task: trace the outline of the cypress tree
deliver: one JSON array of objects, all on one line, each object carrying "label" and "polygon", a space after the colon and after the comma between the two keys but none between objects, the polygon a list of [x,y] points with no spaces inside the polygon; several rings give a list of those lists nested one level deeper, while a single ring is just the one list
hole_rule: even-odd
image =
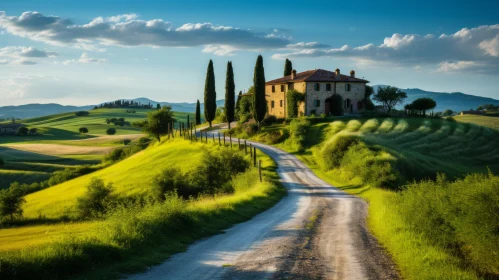
[{"label": "cypress tree", "polygon": [[198,99],[197,101],[195,114],[195,118],[196,124],[197,125],[201,124],[200,107],[200,103]]},{"label": "cypress tree", "polygon": [[209,123],[209,127],[212,127],[212,121],[214,120],[216,113],[216,106],[217,108],[216,102],[215,79],[213,65],[213,63],[211,59],[208,66],[205,83],[204,98],[204,112],[205,120]]},{"label": "cypress tree", "polygon": [[254,76],[253,80],[254,84],[253,105],[253,115],[255,120],[258,124],[258,128],[260,129],[260,125],[265,116],[266,112],[265,85],[265,77],[263,63],[263,56],[259,55],[256,62],[254,70]]},{"label": "cypress tree", "polygon": [[234,119],[234,111],[235,87],[233,70],[231,61],[230,60],[227,64],[226,80],[225,87],[225,112],[228,124],[228,128],[230,129],[230,123],[235,120]]},{"label": "cypress tree", "polygon": [[236,119],[239,119],[240,111],[240,104],[242,96],[242,91],[240,91],[235,105],[235,115]]},{"label": "cypress tree", "polygon": [[286,76],[291,75],[292,71],[292,62],[288,59],[286,59],[285,63],[284,72],[284,76]]}]

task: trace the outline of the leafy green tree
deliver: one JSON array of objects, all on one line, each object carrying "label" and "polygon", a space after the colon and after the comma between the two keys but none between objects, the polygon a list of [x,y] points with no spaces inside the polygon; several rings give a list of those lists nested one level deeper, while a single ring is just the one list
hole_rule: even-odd
[{"label": "leafy green tree", "polygon": [[331,99],[331,114],[334,116],[342,116],[344,113],[343,98],[338,94],[333,94],[330,99]]},{"label": "leafy green tree", "polygon": [[403,101],[407,98],[407,94],[396,87],[388,86],[386,87],[379,87],[377,93],[373,95],[373,100],[383,104],[387,109],[387,113],[391,113],[389,112],[397,105],[403,103]]},{"label": "leafy green tree", "polygon": [[444,111],[442,115],[445,116],[450,116],[454,114],[454,111],[449,109],[448,109]]},{"label": "leafy green tree", "polygon": [[375,107],[371,99],[371,95],[374,93],[374,89],[370,86],[366,85],[365,90],[364,98],[365,108],[368,110],[373,110]]},{"label": "leafy green tree", "polygon": [[87,187],[87,191],[85,195],[77,199],[77,209],[79,213],[80,217],[84,218],[97,217],[105,213],[107,205],[112,199],[111,194],[113,187],[111,183],[106,186],[103,180],[99,178],[93,177]]},{"label": "leafy green tree", "polygon": [[264,118],[267,110],[266,105],[267,107],[265,96],[265,76],[263,62],[263,56],[259,55],[256,62],[254,70],[254,76],[253,81],[255,94],[254,92],[253,96],[253,116],[258,125],[260,130],[260,123]]},{"label": "leafy green tree", "polygon": [[304,99],[304,94],[301,93],[295,90],[288,90],[287,94],[286,95],[287,101],[286,99],[287,109],[287,117],[290,118],[294,118],[298,117],[298,109],[299,105]]},{"label": "leafy green tree", "polygon": [[112,135],[116,134],[116,129],[114,128],[108,128],[106,131],[107,135]]},{"label": "leafy green tree", "polygon": [[226,80],[225,89],[225,104],[224,108],[226,120],[228,124],[228,128],[230,129],[230,124],[233,120],[234,122],[235,107],[234,109],[235,90],[234,75],[233,70],[232,63],[230,60],[227,64]]},{"label": "leafy green tree", "polygon": [[292,62],[288,59],[286,59],[285,63],[284,72],[284,76],[286,76],[291,75],[292,71]]},{"label": "leafy green tree", "polygon": [[[200,103],[198,99],[196,105],[195,117],[196,125],[197,125],[201,124],[201,120],[200,107]],[[187,119],[188,121],[189,119],[189,115]]]},{"label": "leafy green tree", "polygon": [[14,219],[14,215],[22,216],[23,211],[22,206],[25,202],[24,195],[24,191],[19,183],[16,182],[11,184],[9,188],[4,190],[0,191],[0,215],[2,218],[6,217],[10,217],[11,223]]},{"label": "leafy green tree", "polygon": [[414,110],[422,111],[423,112],[423,116],[426,116],[426,111],[435,108],[437,104],[436,103],[433,99],[429,98],[421,98],[414,100],[411,105]]},{"label": "leafy green tree", "polygon": [[23,126],[19,127],[16,133],[16,135],[20,136],[24,136],[28,134],[29,130],[27,127]]},{"label": "leafy green tree", "polygon": [[161,106],[158,102],[156,108],[158,110],[162,109],[161,108]]},{"label": "leafy green tree", "polygon": [[240,112],[240,104],[242,96],[242,91],[240,91],[237,98],[235,106],[235,117],[238,118],[239,118]]},{"label": "leafy green tree", "polygon": [[217,106],[216,101],[215,78],[212,59],[210,60],[208,65],[205,83],[204,98],[204,114],[205,120],[209,123],[209,127],[212,127],[212,121],[214,120]]},{"label": "leafy green tree", "polygon": [[163,106],[160,110],[150,111],[147,116],[147,119],[143,121],[134,123],[135,126],[142,128],[142,130],[150,135],[160,141],[160,137],[167,134],[169,130],[169,125],[174,119],[174,114],[171,106]]},{"label": "leafy green tree", "polygon": [[85,127],[80,127],[79,130],[80,133],[87,133],[90,131]]}]

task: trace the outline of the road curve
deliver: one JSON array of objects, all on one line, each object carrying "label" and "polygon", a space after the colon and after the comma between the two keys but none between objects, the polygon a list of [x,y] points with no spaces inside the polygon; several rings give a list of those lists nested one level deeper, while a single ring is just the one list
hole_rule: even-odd
[{"label": "road curve", "polygon": [[258,143],[250,142],[273,158],[278,166],[277,172],[283,185],[288,189],[288,195],[270,209],[243,223],[238,224],[228,229],[223,233],[196,242],[190,246],[186,252],[175,254],[165,262],[148,270],[144,273],[129,276],[129,279],[398,279],[399,276],[391,260],[366,228],[365,219],[367,212],[367,204],[360,198],[349,195],[318,178],[313,172],[294,156],[277,148]]}]

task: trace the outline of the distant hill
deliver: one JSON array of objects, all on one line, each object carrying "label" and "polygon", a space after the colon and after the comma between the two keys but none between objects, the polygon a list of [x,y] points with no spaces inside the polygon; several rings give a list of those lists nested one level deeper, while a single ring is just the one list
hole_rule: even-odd
[{"label": "distant hill", "polygon": [[[85,110],[90,110],[97,105],[75,106],[66,106],[52,103],[50,104],[30,104],[15,106],[6,106],[0,107],[0,119],[13,117],[21,119],[25,119],[70,112]],[[128,99],[125,100],[131,100],[145,104],[151,103],[154,107],[158,103],[162,105],[171,105],[173,110],[177,112],[190,112],[194,114],[196,103],[185,103],[159,102],[143,97],[140,98]],[[217,100],[217,106],[223,106],[225,100]],[[203,110],[204,103],[201,103],[201,110]]]},{"label": "distant hill", "polygon": [[29,118],[37,117],[46,115],[50,115],[83,110],[88,110],[92,109],[95,105],[81,106],[66,106],[53,103],[48,104],[30,104],[15,106],[6,106],[0,107],[0,118],[9,118],[13,117],[22,119]]},{"label": "distant hill", "polygon": [[[491,98],[484,97],[467,94],[459,92],[446,93],[444,92],[436,92],[426,91],[421,89],[415,88],[409,89],[411,88],[404,89],[400,88],[409,95],[408,96],[404,103],[410,103],[416,99],[426,97],[431,98],[435,100],[437,104],[435,111],[443,111],[447,109],[450,109],[456,112],[459,112],[464,110],[475,109],[480,105],[489,104],[499,105],[499,100]],[[375,85],[373,87],[376,92],[379,87],[386,87],[386,85]]]}]

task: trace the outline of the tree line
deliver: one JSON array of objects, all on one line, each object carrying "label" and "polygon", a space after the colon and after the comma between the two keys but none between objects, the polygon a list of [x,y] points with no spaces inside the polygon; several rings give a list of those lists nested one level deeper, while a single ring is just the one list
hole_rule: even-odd
[{"label": "tree line", "polygon": [[[131,100],[118,100],[111,102],[103,103],[94,107],[93,109],[106,108],[128,108],[147,109],[151,109],[155,107],[149,102],[148,104],[143,104],[139,102]],[[158,103],[155,108],[159,109],[160,105]]]}]

